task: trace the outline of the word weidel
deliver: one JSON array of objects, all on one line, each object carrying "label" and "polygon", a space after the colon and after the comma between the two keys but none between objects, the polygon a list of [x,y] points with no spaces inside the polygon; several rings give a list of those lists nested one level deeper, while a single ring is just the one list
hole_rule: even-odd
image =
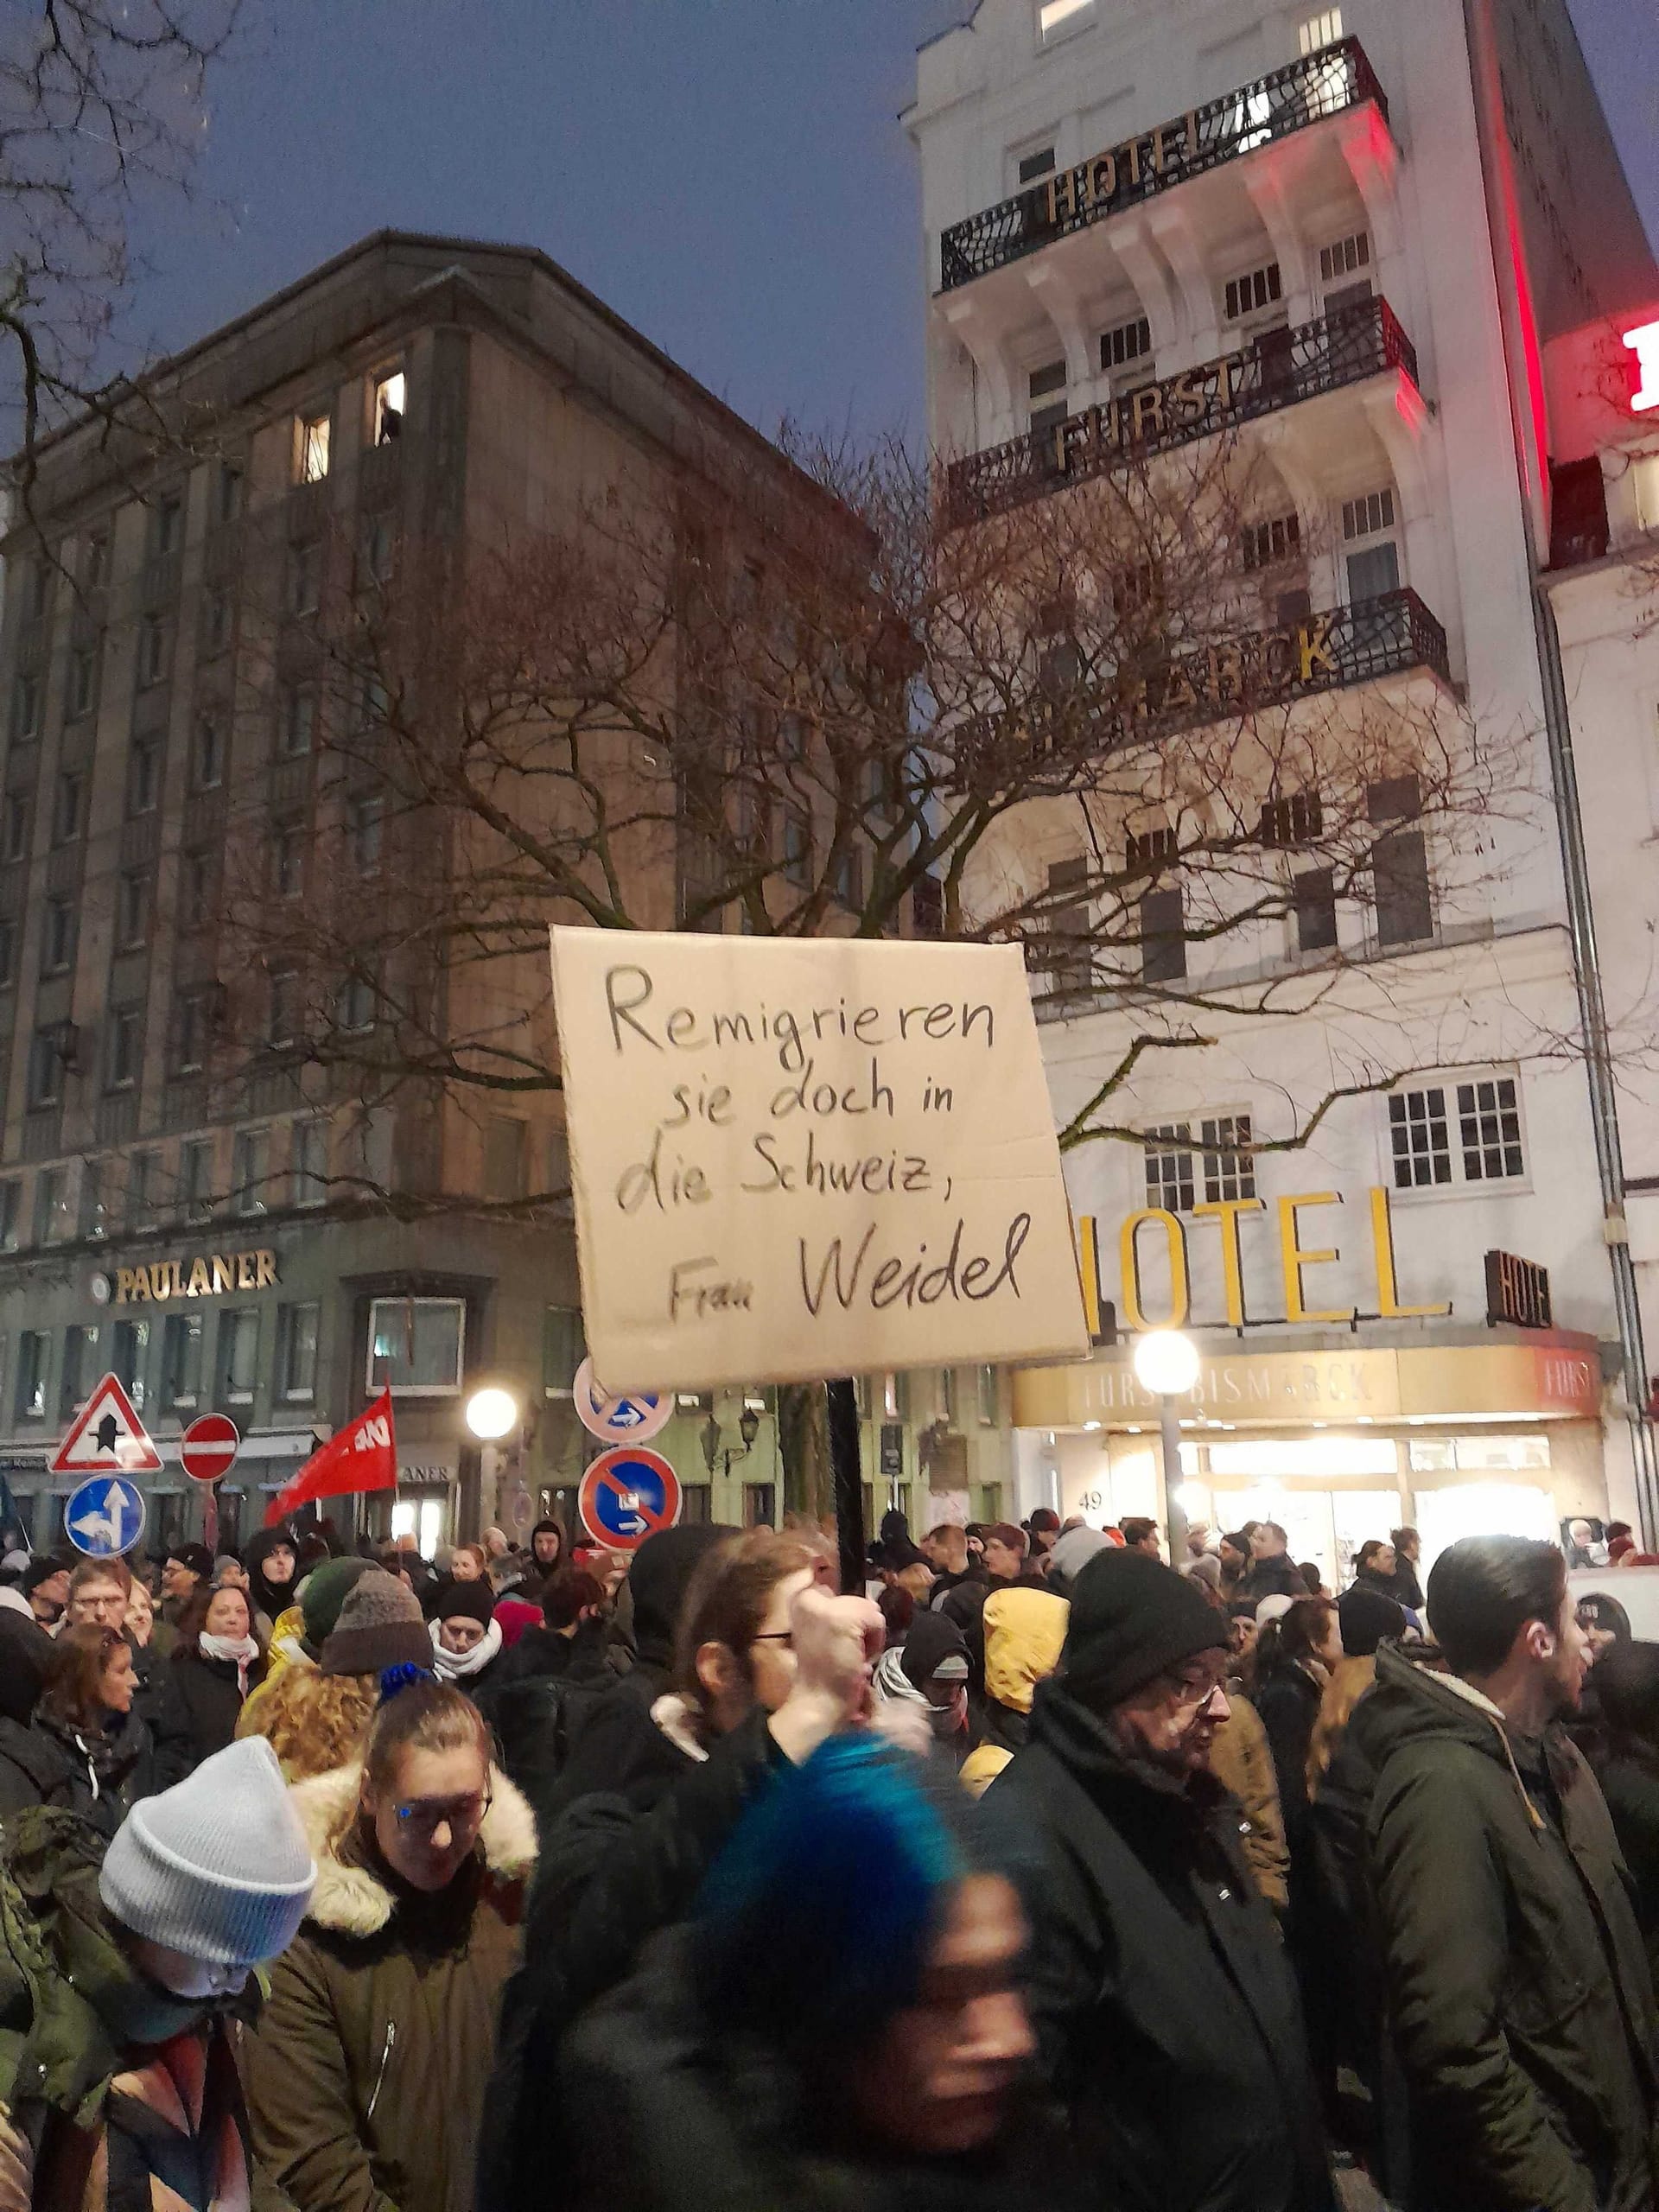
[{"label": "word weidel", "polygon": [[1089,1341],[1058,1154],[1022,957],[1017,948],[618,932],[555,927],[552,957],[588,1347],[607,1389],[687,1389],[821,1378],[915,1366],[1083,1355]]}]

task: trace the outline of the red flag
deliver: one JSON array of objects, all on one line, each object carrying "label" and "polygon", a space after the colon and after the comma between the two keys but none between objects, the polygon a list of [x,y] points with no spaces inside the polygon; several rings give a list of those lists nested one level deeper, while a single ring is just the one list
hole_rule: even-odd
[{"label": "red flag", "polygon": [[283,1520],[296,1506],[314,1499],[396,1487],[397,1466],[390,1386],[378,1400],[321,1446],[271,1501],[264,1514],[264,1525],[270,1528]]}]

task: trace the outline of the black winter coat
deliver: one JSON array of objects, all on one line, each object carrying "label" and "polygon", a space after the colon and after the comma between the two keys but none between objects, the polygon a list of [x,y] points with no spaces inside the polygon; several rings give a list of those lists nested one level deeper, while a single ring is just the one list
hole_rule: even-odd
[{"label": "black winter coat", "polygon": [[634,1976],[594,2007],[570,2035],[561,2071],[562,2091],[580,2111],[607,2115],[605,2126],[579,2132],[574,2212],[1065,2212],[1045,2151],[1036,2133],[1011,2125],[1007,2144],[961,2158],[904,2158],[832,2133],[842,2104],[814,2069],[804,2078],[798,2064],[709,2014],[698,2001],[696,1968],[686,1932],[679,1929],[652,1942]]},{"label": "black winter coat", "polygon": [[477,1701],[497,1736],[505,1770],[537,1809],[546,1807],[568,1765],[575,1745],[601,1700],[614,1690],[621,1679],[610,1665],[603,1624],[585,1623],[574,1638],[531,1629],[509,1655],[516,1664],[509,1675],[493,1681]]},{"label": "black winter coat", "polygon": [[1106,1727],[1056,1679],[1037,1688],[1029,1743],[993,1783],[987,1796],[1041,1848],[1044,1870],[1029,1901],[1033,1920],[1032,2009],[1046,2076],[1065,2116],[1053,2145],[1058,2164],[1069,2156],[1090,2202],[1116,2212],[1326,2212],[1332,2202],[1297,1994],[1270,1908],[1262,1901],[1239,1851],[1236,1808],[1207,1774],[1180,1781],[1124,1760]]},{"label": "black winter coat", "polygon": [[0,1818],[8,1817],[33,1804],[54,1806],[77,1814],[108,1841],[133,1803],[158,1789],[153,1746],[146,1725],[135,1713],[111,1717],[102,1736],[81,1736],[60,1721],[39,1711],[26,1730],[10,1719],[0,1719]]},{"label": "black winter coat", "polygon": [[[188,1732],[191,1767],[231,1744],[244,1700],[235,1662],[181,1651],[169,1662],[171,1680],[182,1709]],[[265,1662],[262,1656],[248,1669],[247,1683],[250,1693],[264,1678]]]},{"label": "black winter coat", "polygon": [[1650,1966],[1659,1966],[1659,1753],[1634,1746],[1611,1758],[1599,1770],[1599,1781],[1634,1889],[1635,1910],[1647,1948]]},{"label": "black winter coat", "polygon": [[1321,1706],[1322,1685],[1299,1662],[1284,1658],[1257,1684],[1252,1700],[1262,1719],[1274,1761],[1280,1796],[1294,1860],[1301,1840],[1300,1827],[1308,1802],[1306,1767],[1313,1732]]},{"label": "black winter coat", "polygon": [[31,1615],[27,1618],[13,1606],[0,1607],[0,1713],[26,1728],[44,1684],[54,1649],[53,1641]]},{"label": "black winter coat", "polygon": [[1236,1602],[1255,1604],[1269,1595],[1285,1595],[1299,1600],[1310,1595],[1305,1577],[1287,1553],[1253,1560],[1238,1588]]},{"label": "black winter coat", "polygon": [[132,1710],[147,1726],[153,1746],[157,1791],[187,1777],[197,1761],[190,1723],[170,1662],[160,1656],[152,1645],[132,1648],[132,1662],[137,1681]]}]

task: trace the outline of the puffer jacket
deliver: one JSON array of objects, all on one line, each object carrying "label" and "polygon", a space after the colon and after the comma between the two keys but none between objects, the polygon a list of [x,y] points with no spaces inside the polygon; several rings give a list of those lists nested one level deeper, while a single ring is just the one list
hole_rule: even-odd
[{"label": "puffer jacket", "polygon": [[1002,1585],[992,1590],[983,1606],[985,1693],[974,1710],[982,1741],[962,1767],[961,1780],[972,1794],[978,1796],[1026,1741],[1036,1684],[1052,1675],[1058,1664],[1070,1616],[1068,1601],[1046,1590]]},{"label": "puffer jacket", "polygon": [[1649,2212],[1659,2178],[1655,2129],[1655,1999],[1624,1868],[1602,1794],[1580,1755],[1556,1726],[1536,1745],[1511,1736],[1498,1709],[1456,1677],[1429,1673],[1386,1645],[1377,1654],[1377,1684],[1354,1710],[1348,1742],[1377,1775],[1369,1814],[1369,1848],[1391,2031],[1408,2087],[1414,2212]]},{"label": "puffer jacket", "polygon": [[537,1853],[533,1815],[517,1788],[496,1772],[476,1856],[443,1893],[427,1898],[393,1887],[359,1834],[361,1767],[354,1764],[294,1786],[293,1796],[320,1870],[309,1910],[298,1937],[272,1969],[270,1998],[243,2059],[253,2136],[259,2159],[300,2212],[471,2212],[479,2126],[493,2054],[497,2002],[517,1953],[527,1882]]},{"label": "puffer jacket", "polygon": [[30,1803],[55,1806],[77,1814],[106,1840],[111,1839],[130,1806],[158,1789],[154,1749],[147,1726],[136,1712],[109,1717],[111,1725],[99,1733],[86,1733],[39,1708],[27,1730],[9,1719],[0,1719],[0,1817],[11,1816]]}]

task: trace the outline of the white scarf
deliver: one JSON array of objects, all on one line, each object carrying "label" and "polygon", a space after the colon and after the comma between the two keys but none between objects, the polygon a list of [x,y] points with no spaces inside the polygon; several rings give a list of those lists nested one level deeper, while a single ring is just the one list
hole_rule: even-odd
[{"label": "white scarf", "polygon": [[251,1635],[238,1638],[230,1638],[203,1632],[198,1636],[198,1648],[203,1656],[211,1659],[235,1662],[238,1671],[238,1693],[245,1700],[247,1694],[249,1667],[259,1657],[260,1646]]},{"label": "white scarf", "polygon": [[434,1648],[434,1668],[442,1681],[451,1681],[476,1675],[499,1653],[502,1646],[502,1632],[499,1622],[492,1619],[481,1641],[465,1655],[448,1651],[441,1643],[441,1624],[435,1620],[430,1624],[430,1635]]}]

